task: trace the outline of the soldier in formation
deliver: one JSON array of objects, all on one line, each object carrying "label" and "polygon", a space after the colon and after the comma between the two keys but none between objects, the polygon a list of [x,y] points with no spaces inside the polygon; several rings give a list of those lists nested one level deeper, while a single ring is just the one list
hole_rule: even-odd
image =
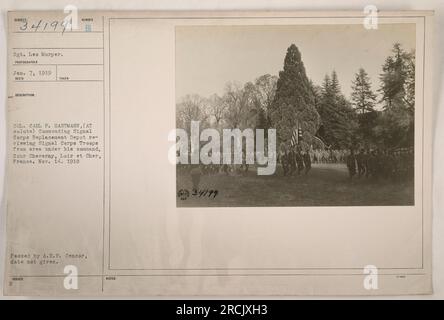
[{"label": "soldier in formation", "polygon": [[375,179],[373,180],[388,179],[398,183],[407,180],[412,179],[414,174],[414,154],[412,148],[402,148],[404,149],[386,150],[379,149],[369,150],[361,149],[359,153],[355,155],[352,149],[347,159],[347,165],[349,172],[349,176],[352,177],[357,174],[358,178],[365,177]]}]

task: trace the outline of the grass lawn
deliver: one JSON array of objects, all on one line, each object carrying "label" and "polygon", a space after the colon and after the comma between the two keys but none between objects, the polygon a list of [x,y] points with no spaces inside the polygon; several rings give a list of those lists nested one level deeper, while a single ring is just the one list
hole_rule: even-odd
[{"label": "grass lawn", "polygon": [[314,164],[312,170],[306,175],[288,177],[283,175],[280,166],[274,176],[257,176],[256,168],[252,167],[245,175],[227,175],[219,173],[212,175],[202,175],[198,190],[218,190],[216,198],[205,196],[200,197],[191,195],[192,184],[191,177],[188,173],[177,173],[177,191],[184,189],[189,191],[190,195],[185,201],[177,197],[177,207],[227,207],[284,206],[398,206],[414,204],[414,192],[413,181],[398,183],[383,179],[376,181],[364,178],[349,181],[347,169],[344,164]]}]

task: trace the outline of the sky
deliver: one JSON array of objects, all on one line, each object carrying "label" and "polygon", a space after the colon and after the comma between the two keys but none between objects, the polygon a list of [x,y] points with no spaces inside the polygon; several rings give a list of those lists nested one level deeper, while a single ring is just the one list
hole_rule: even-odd
[{"label": "sky", "polygon": [[282,69],[287,48],[293,43],[299,48],[308,77],[316,84],[321,84],[326,74],[336,70],[343,94],[349,98],[351,91],[351,83],[360,67],[364,68],[370,76],[374,91],[379,88],[379,78],[385,58],[390,54],[394,43],[399,42],[405,50],[409,51],[415,48],[416,33],[414,24],[380,24],[378,30],[366,30],[362,24],[354,25],[300,25],[278,26],[184,26],[176,28],[176,101],[187,94],[197,94],[207,97],[215,93],[221,95],[226,82],[236,81],[242,84],[251,81],[264,74],[278,75]]}]

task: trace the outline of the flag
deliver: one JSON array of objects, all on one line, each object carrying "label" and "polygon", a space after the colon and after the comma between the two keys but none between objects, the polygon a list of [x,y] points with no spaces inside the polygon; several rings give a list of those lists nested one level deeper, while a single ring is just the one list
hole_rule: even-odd
[{"label": "flag", "polygon": [[298,130],[296,129],[294,129],[292,133],[291,142],[291,147],[293,147],[297,145],[298,143]]},{"label": "flag", "polygon": [[322,150],[323,149],[327,149],[329,148],[324,142],[322,139],[316,136],[313,136],[314,140],[316,140],[320,145]]},{"label": "flag", "polygon": [[291,146],[293,147],[299,144],[299,142],[302,138],[302,129],[300,126],[299,121],[297,121],[297,123],[294,129],[293,130],[291,140]]}]

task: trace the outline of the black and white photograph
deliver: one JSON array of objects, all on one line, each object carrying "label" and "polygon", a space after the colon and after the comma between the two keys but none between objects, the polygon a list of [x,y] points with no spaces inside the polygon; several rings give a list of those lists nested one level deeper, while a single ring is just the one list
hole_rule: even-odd
[{"label": "black and white photograph", "polygon": [[260,25],[178,26],[175,31],[176,123],[177,128],[176,179],[177,207],[299,207],[322,206],[414,206],[415,144],[415,75],[416,25],[407,23],[389,23],[368,29],[364,24]]}]

